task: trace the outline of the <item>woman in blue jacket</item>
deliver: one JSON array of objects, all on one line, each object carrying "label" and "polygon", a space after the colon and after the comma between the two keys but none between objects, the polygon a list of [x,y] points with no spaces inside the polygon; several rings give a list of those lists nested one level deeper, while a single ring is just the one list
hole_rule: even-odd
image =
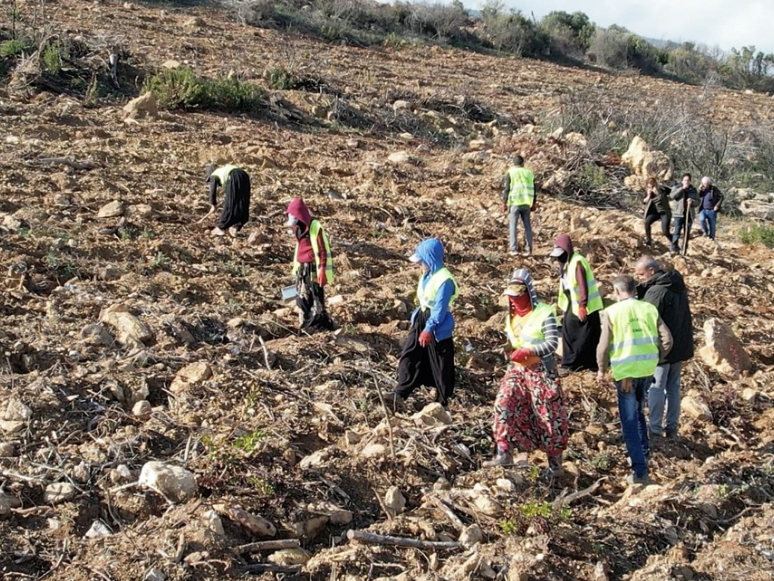
[{"label": "woman in blue jacket", "polygon": [[446,407],[453,393],[455,376],[453,332],[455,323],[450,307],[459,294],[458,286],[451,273],[444,265],[444,248],[438,239],[432,238],[420,242],[410,260],[422,268],[417,289],[418,306],[411,315],[411,327],[400,357],[398,368],[398,384],[390,399],[393,405],[399,405],[419,386],[436,387],[436,401]]}]

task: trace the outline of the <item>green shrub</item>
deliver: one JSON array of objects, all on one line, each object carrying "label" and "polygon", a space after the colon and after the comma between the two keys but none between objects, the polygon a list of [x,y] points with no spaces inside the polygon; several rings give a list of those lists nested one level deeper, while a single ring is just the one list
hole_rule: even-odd
[{"label": "green shrub", "polygon": [[283,67],[275,66],[268,71],[268,83],[270,87],[275,90],[292,90],[298,85],[299,79],[289,71]]},{"label": "green shrub", "polygon": [[142,90],[153,92],[160,106],[165,109],[194,110],[215,110],[244,113],[252,115],[259,114],[263,108],[263,92],[260,87],[254,84],[230,78],[210,79],[198,76],[189,68],[183,68],[164,71],[147,79]]},{"label": "green shrub", "polygon": [[14,57],[21,54],[25,50],[26,46],[22,40],[18,39],[14,39],[12,40],[8,40],[0,43],[0,57],[6,58],[10,57]]},{"label": "green shrub", "polygon": [[749,244],[760,243],[770,248],[774,248],[774,226],[762,224],[756,224],[751,226],[750,226],[740,232],[740,240],[745,244]]},{"label": "green shrub", "polygon": [[42,56],[43,63],[45,70],[53,74],[57,74],[62,70],[63,61],[69,57],[69,51],[66,45],[56,42],[58,43],[48,44],[44,50]]}]

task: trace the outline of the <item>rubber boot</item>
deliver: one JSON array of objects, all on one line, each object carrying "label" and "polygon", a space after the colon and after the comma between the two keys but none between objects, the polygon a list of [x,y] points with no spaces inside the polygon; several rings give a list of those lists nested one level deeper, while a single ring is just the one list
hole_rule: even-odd
[{"label": "rubber boot", "polygon": [[509,466],[513,465],[513,458],[510,450],[498,448],[496,456],[491,460],[483,462],[482,466],[484,467]]},{"label": "rubber boot", "polygon": [[541,476],[547,479],[560,478],[564,473],[564,469],[562,465],[562,460],[563,454],[561,451],[558,455],[548,456],[548,468],[543,470]]}]

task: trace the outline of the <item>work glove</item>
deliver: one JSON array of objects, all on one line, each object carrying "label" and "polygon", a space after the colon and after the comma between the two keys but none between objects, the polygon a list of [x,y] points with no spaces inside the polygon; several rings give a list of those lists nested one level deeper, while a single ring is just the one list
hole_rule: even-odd
[{"label": "work glove", "polygon": [[578,317],[581,322],[585,322],[587,318],[587,310],[586,306],[579,306],[579,312]]},{"label": "work glove", "polygon": [[632,391],[633,382],[633,378],[625,378],[621,380],[620,384],[620,388],[623,393],[628,393]]},{"label": "work glove", "polygon": [[327,283],[327,278],[325,270],[321,270],[318,274],[318,284],[322,287],[324,287]]},{"label": "work glove", "polygon": [[520,363],[526,361],[531,354],[530,350],[527,348],[520,348],[513,351],[510,356],[510,361]]},{"label": "work glove", "polygon": [[431,342],[432,338],[432,334],[426,331],[424,331],[420,333],[418,341],[420,346],[423,347],[427,347]]}]

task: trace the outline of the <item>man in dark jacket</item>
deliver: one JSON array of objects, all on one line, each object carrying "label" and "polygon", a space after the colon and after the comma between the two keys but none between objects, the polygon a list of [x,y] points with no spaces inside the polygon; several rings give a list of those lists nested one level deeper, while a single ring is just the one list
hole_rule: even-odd
[{"label": "man in dark jacket", "polygon": [[[650,436],[656,439],[664,435],[669,438],[676,438],[680,412],[680,376],[683,362],[692,358],[694,353],[692,319],[686,287],[682,277],[676,270],[665,272],[652,256],[642,256],[635,265],[635,274],[640,283],[637,288],[638,298],[654,305],[673,336],[673,345],[669,353],[659,364],[654,374],[653,382],[648,391],[649,425]],[[666,427],[662,425],[666,403]]]},{"label": "man in dark jacket", "polygon": [[680,253],[679,243],[683,234],[683,228],[686,228],[686,235],[689,239],[694,216],[694,207],[698,206],[699,202],[699,195],[696,189],[691,183],[691,175],[687,173],[683,175],[681,185],[673,189],[669,196],[671,207],[671,212],[673,219],[673,227],[672,242],[670,250],[674,253]]},{"label": "man in dark jacket", "polygon": [[721,191],[712,182],[711,178],[706,176],[702,178],[700,187],[698,191],[701,200],[700,205],[699,219],[703,235],[714,241],[715,238],[717,215],[720,211],[724,197]]}]

